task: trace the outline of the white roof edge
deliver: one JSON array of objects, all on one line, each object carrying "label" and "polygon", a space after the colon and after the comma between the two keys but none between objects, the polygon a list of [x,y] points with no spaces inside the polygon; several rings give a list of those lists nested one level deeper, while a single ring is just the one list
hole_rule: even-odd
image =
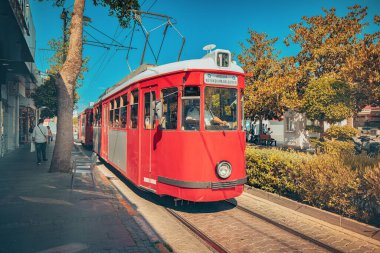
[{"label": "white roof edge", "polygon": [[98,101],[102,100],[111,96],[117,92],[123,89],[136,82],[149,78],[160,75],[168,74],[174,72],[180,71],[195,70],[206,70],[210,71],[214,70],[219,71],[221,70],[226,71],[240,73],[244,73],[243,69],[239,66],[233,61],[231,61],[229,67],[221,67],[217,66],[212,55],[216,53],[221,51],[230,53],[230,51],[221,49],[218,49],[211,52],[200,59],[187,60],[176,62],[166,64],[158,66],[150,66],[146,68],[146,70],[131,78],[127,76],[122,79],[126,81],[107,93],[100,97]]}]

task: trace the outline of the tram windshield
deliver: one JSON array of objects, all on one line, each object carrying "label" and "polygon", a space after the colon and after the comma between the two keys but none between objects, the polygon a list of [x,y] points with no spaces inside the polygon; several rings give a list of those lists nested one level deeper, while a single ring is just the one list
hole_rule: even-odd
[{"label": "tram windshield", "polygon": [[237,107],[237,89],[231,88],[227,88],[209,87],[209,86],[205,88],[205,93],[204,122],[206,130],[236,130],[238,126],[237,120],[238,114]]}]

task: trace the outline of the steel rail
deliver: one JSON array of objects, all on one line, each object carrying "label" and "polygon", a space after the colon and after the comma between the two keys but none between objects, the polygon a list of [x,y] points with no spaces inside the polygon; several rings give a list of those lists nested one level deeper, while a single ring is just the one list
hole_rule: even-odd
[{"label": "steel rail", "polygon": [[221,245],[214,241],[210,238],[204,233],[199,230],[194,226],[183,218],[173,210],[169,208],[166,208],[167,211],[178,220],[188,228],[195,234],[200,238],[209,246],[217,252],[220,253],[228,253],[230,252],[221,246]]},{"label": "steel rail", "polygon": [[337,249],[324,243],[317,240],[311,237],[301,233],[291,228],[277,222],[269,218],[255,212],[246,208],[233,203],[227,200],[224,201],[240,210],[258,218],[281,229],[289,233],[301,238],[329,251],[330,252],[338,253],[342,253],[343,251]]}]

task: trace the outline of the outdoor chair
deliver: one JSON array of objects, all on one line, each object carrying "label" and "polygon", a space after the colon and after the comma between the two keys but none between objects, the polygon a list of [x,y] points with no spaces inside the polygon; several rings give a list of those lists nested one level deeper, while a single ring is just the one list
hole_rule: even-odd
[{"label": "outdoor chair", "polygon": [[91,176],[92,182],[94,187],[96,187],[94,177],[93,171],[96,165],[97,159],[97,154],[93,151],[91,158],[85,157],[75,157],[73,158],[72,167],[71,187],[72,190],[74,186],[75,176],[78,174],[82,174],[80,175],[86,174],[90,174]]},{"label": "outdoor chair", "polygon": [[262,145],[268,145],[270,140],[270,135],[264,134],[260,134],[259,137],[259,144]]}]

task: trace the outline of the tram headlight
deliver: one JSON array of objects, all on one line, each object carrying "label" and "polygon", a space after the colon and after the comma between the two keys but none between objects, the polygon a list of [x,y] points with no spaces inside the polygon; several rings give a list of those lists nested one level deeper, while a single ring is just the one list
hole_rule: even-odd
[{"label": "tram headlight", "polygon": [[220,162],[219,162],[216,168],[216,174],[222,179],[226,179],[231,175],[232,171],[232,167],[230,163],[226,161],[222,161]]}]

